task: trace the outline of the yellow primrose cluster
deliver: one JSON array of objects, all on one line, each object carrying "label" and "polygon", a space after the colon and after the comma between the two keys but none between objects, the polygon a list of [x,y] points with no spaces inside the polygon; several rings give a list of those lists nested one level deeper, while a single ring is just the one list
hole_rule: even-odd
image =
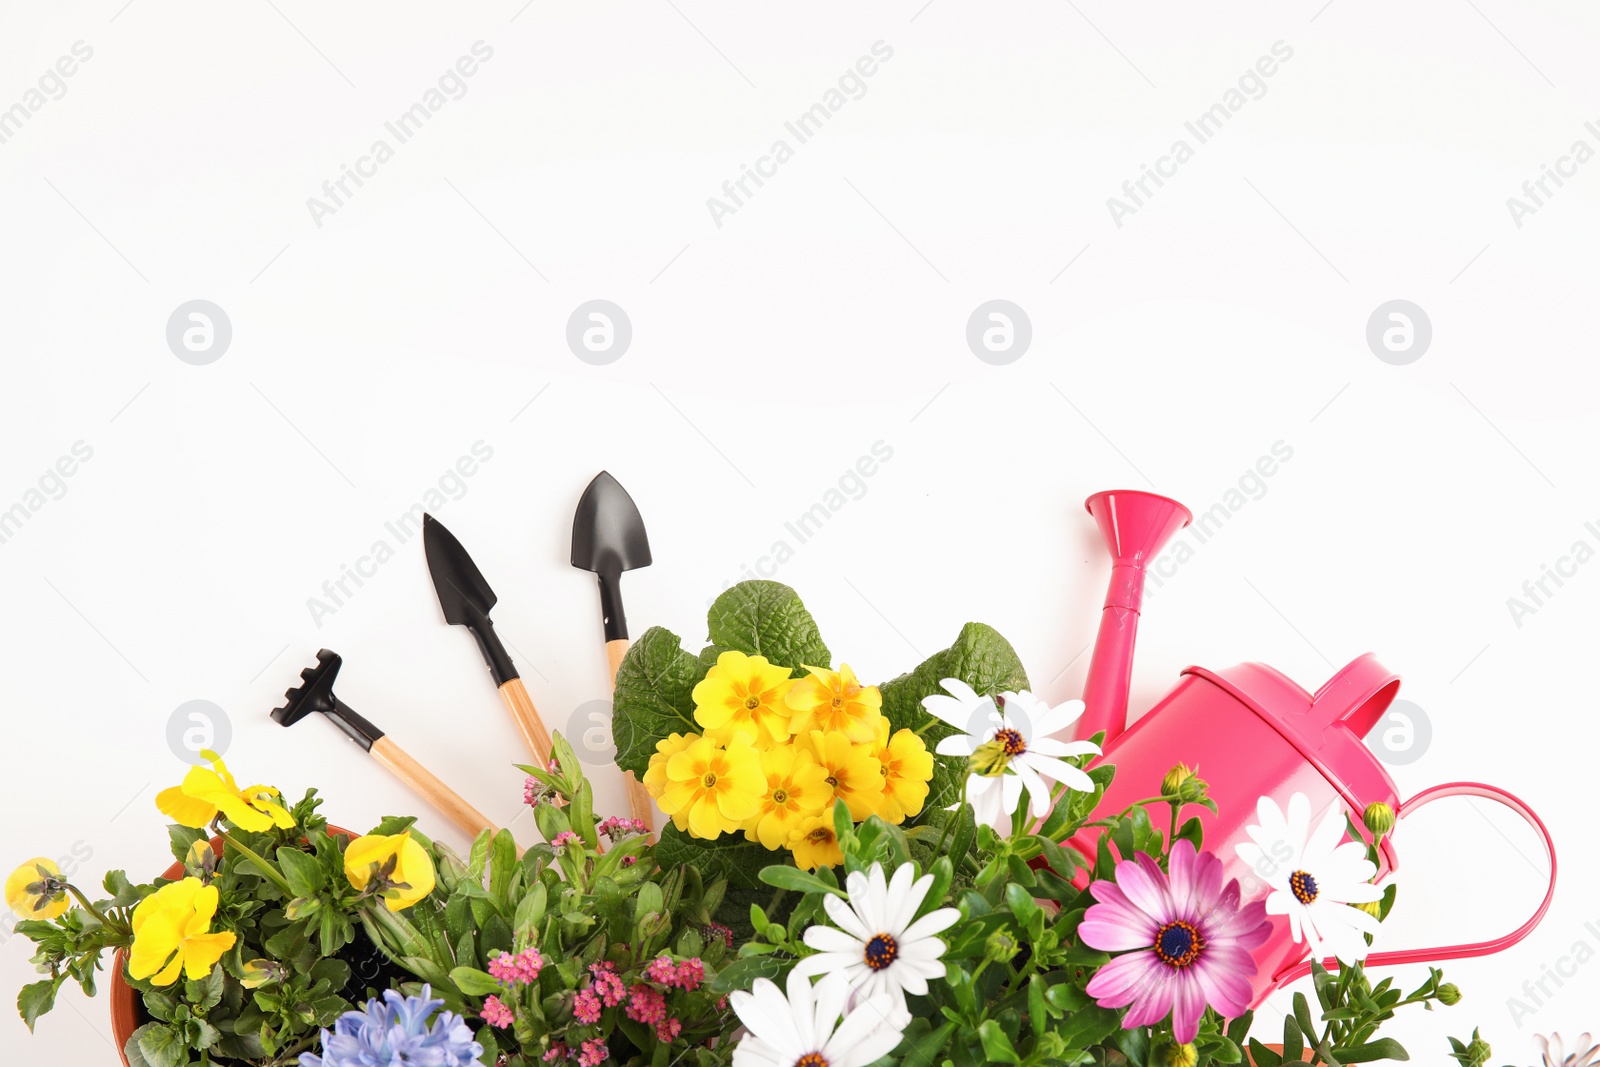
[{"label": "yellow primrose cluster", "polygon": [[808,869],[842,862],[831,815],[835,802],[844,801],[854,822],[876,815],[895,825],[922,811],[935,764],[921,738],[908,728],[891,733],[877,686],[861,686],[847,664],[837,670],[807,666],[808,676],[792,679],[790,670],[759,656],[726,650],[692,693],[699,733],[674,733],[658,742],[642,782],[679,829],[704,840],[739,831],[769,849],[790,848],[798,866]]}]

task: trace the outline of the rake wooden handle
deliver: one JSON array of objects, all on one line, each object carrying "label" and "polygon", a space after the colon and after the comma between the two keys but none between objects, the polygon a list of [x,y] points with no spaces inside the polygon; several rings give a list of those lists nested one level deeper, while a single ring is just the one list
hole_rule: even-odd
[{"label": "rake wooden handle", "polygon": [[500,686],[499,691],[514,719],[525,741],[539,766],[549,768],[552,750],[552,738],[536,709],[520,677],[513,677]]},{"label": "rake wooden handle", "polygon": [[[631,771],[624,771],[625,787],[631,816],[644,824],[647,830],[654,830],[654,812],[652,799],[648,791]],[[614,689],[617,672],[630,645],[630,640],[623,638],[609,641],[605,645],[611,681]]]},{"label": "rake wooden handle", "polygon": [[371,745],[370,754],[396,777],[427,801],[473,839],[484,830],[495,831],[497,826],[386,736],[378,737]]}]

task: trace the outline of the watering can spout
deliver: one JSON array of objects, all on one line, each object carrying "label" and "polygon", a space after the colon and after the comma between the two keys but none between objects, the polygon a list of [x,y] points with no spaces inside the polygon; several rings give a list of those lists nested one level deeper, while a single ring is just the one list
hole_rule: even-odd
[{"label": "watering can spout", "polygon": [[1086,500],[1086,508],[1095,519],[1112,556],[1113,568],[1084,691],[1085,712],[1078,721],[1077,736],[1081,740],[1105,730],[1107,742],[1125,730],[1130,687],[1132,660],[1146,574],[1145,569],[1173,535],[1193,519],[1185,506],[1164,496],[1133,490],[1115,490],[1096,493]]}]

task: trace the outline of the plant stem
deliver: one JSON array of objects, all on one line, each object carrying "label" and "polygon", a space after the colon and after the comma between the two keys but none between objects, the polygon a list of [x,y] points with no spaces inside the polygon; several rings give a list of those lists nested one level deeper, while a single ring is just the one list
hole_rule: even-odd
[{"label": "plant stem", "polygon": [[967,802],[969,775],[963,778],[960,798],[957,806],[950,819],[941,833],[941,837],[935,855],[944,855],[944,849],[955,822],[960,816]]},{"label": "plant stem", "polygon": [[131,935],[131,929],[119,921],[114,920],[102,912],[91,903],[76,886],[69,884],[65,887],[78,902],[80,906],[90,914],[103,925],[125,936]]},{"label": "plant stem", "polygon": [[225,842],[247,858],[272,882],[289,898],[293,899],[296,895],[283,876],[262,857],[227,833],[222,831],[221,836]]}]

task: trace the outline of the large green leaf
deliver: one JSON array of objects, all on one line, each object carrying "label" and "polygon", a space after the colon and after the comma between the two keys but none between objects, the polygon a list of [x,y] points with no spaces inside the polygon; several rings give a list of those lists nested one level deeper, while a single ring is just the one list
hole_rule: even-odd
[{"label": "large green leaf", "polygon": [[699,727],[694,723],[692,689],[704,676],[706,667],[697,657],[683,650],[679,636],[661,627],[651,627],[631,646],[618,670],[614,696],[613,734],[617,766],[643,777],[657,742],[672,733],[698,732]]},{"label": "large green leaf", "polygon": [[[932,655],[915,669],[881,685],[883,713],[888,717],[892,731],[907,728],[919,732],[931,751],[938,741],[960,731],[929,714],[922,706],[923,698],[944,692],[940,682],[946,678],[959,678],[981,694],[1025,690],[1029,684],[1024,668],[1011,644],[990,626],[969,621],[950,648]],[[934,775],[923,811],[936,811],[959,801],[965,761],[950,757],[936,757]]]},{"label": "large green leaf", "polygon": [[726,878],[731,886],[754,888],[762,885],[759,876],[760,871],[772,863],[786,861],[787,853],[769,851],[758,842],[749,842],[739,833],[722,835],[714,840],[697,839],[669,824],[662,832],[655,849],[655,859],[664,871],[670,871],[681,864],[695,867],[707,883],[719,877]]},{"label": "large green leaf", "polygon": [[708,612],[709,642],[718,649],[736,649],[750,655],[761,655],[772,663],[796,669],[806,666],[831,666],[831,654],[821,638],[815,621],[792,588],[774,581],[750,580],[732,586],[717,597]]}]

